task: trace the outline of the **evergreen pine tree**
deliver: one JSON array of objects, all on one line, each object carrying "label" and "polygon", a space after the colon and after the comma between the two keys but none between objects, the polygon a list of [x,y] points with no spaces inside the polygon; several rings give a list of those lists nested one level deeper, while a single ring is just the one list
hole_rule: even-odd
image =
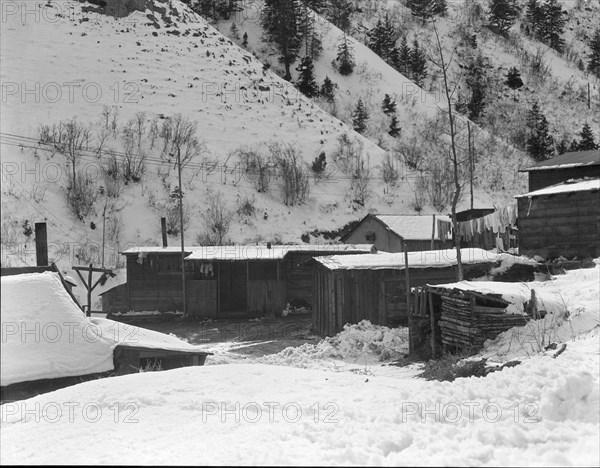
[{"label": "evergreen pine tree", "polygon": [[307,3],[301,3],[299,19],[299,25],[300,33],[303,38],[304,50],[304,55],[309,55],[314,60],[320,56],[323,48],[321,38],[316,27],[316,16],[311,12]]},{"label": "evergreen pine tree", "polygon": [[284,64],[285,70],[284,80],[290,81],[291,77],[290,67],[296,59],[299,51],[302,37],[301,36],[300,27],[301,8],[299,0],[265,0],[264,5],[262,10],[261,23],[266,32],[269,39],[278,45],[280,55],[279,60]]},{"label": "evergreen pine tree", "polygon": [[543,15],[542,8],[538,0],[528,0],[526,6],[525,21],[529,28],[531,35],[536,36],[539,32],[543,22]]},{"label": "evergreen pine tree", "polygon": [[543,41],[544,41],[551,47],[560,52],[563,50],[565,42],[562,36],[566,22],[565,12],[563,11],[562,6],[557,0],[546,0],[541,7],[543,21],[539,33]]},{"label": "evergreen pine tree", "polygon": [[407,0],[407,4],[411,11],[412,15],[422,20],[423,24],[437,15],[444,15],[447,10],[447,5],[446,0]]},{"label": "evergreen pine tree", "polygon": [[354,71],[355,64],[352,46],[345,33],[341,38],[338,48],[336,59],[338,63],[338,71],[343,75],[349,75]]},{"label": "evergreen pine tree", "polygon": [[398,49],[397,60],[394,66],[398,71],[404,75],[409,78],[411,77],[411,56],[412,52],[410,47],[408,44],[406,36],[403,36],[400,46]]},{"label": "evergreen pine tree", "polygon": [[237,27],[235,22],[233,22],[230,29],[230,34],[234,39],[239,40],[239,31]]},{"label": "evergreen pine tree", "polygon": [[518,8],[515,0],[491,0],[489,5],[490,11],[488,19],[490,24],[497,28],[500,32],[505,34],[513,25],[518,15]]},{"label": "evergreen pine tree", "polygon": [[379,19],[376,25],[367,33],[368,41],[368,47],[372,50],[386,62],[392,64],[395,52],[398,35],[390,17],[386,14],[383,20]]},{"label": "evergreen pine tree", "polygon": [[505,83],[508,87],[514,90],[521,88],[524,84],[519,71],[516,67],[511,67],[508,72]]},{"label": "evergreen pine tree", "polygon": [[384,114],[388,115],[396,113],[396,102],[391,98],[389,94],[385,94],[382,106],[382,111],[383,109]]},{"label": "evergreen pine tree", "polygon": [[329,102],[334,102],[335,98],[335,91],[338,87],[337,84],[331,81],[328,76],[326,76],[320,90],[320,94]]},{"label": "evergreen pine tree", "polygon": [[352,0],[328,0],[324,12],[327,19],[346,34],[349,30],[351,25],[350,17],[354,10],[354,6]]},{"label": "evergreen pine tree", "polygon": [[305,56],[302,60],[296,70],[300,72],[298,78],[297,87],[305,96],[309,97],[313,97],[317,95],[319,89],[317,84],[314,78],[314,65],[311,56]]},{"label": "evergreen pine tree", "polygon": [[411,53],[411,73],[413,81],[419,86],[423,87],[424,83],[424,79],[428,76],[427,69],[427,59],[424,52],[420,48],[417,40],[415,39],[413,42],[413,47]]},{"label": "evergreen pine tree", "polygon": [[534,160],[539,161],[545,160],[551,157],[553,152],[553,139],[549,133],[549,126],[546,118],[541,112],[537,103],[535,103],[529,112],[528,117],[528,126],[530,129],[530,134],[526,142],[527,150]]},{"label": "evergreen pine tree", "polygon": [[368,120],[369,116],[368,112],[366,108],[363,103],[362,99],[359,98],[357,105],[352,115],[353,119],[353,127],[355,131],[362,134],[366,129],[366,121]]},{"label": "evergreen pine tree", "polygon": [[587,68],[589,72],[600,78],[600,28],[595,31],[594,35],[590,44],[590,53],[588,57],[589,58]]},{"label": "evergreen pine tree", "polygon": [[470,101],[467,104],[468,118],[477,123],[483,115],[484,109],[486,104],[487,80],[484,61],[482,56],[478,55],[470,64],[466,77],[466,83],[471,93]]},{"label": "evergreen pine tree", "polygon": [[247,47],[248,45],[248,36],[247,32],[244,32],[242,40],[242,45],[243,47]]},{"label": "evergreen pine tree", "polygon": [[586,122],[583,127],[580,133],[581,139],[578,146],[579,151],[584,151],[598,149],[599,145],[595,142],[594,135],[591,128],[587,122]]},{"label": "evergreen pine tree", "polygon": [[388,134],[393,137],[396,138],[400,133],[401,129],[398,125],[398,121],[397,116],[393,113],[391,120],[389,129]]}]

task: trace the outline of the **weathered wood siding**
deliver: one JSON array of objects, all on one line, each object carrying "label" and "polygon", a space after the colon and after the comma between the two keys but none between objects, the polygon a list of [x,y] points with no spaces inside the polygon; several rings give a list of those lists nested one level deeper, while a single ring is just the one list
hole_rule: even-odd
[{"label": "weathered wood siding", "polygon": [[[394,326],[408,323],[408,312],[406,305],[405,274],[403,270],[329,270],[321,266],[315,265],[313,272],[314,297],[313,302],[313,322],[315,330],[323,335],[332,336],[342,330],[344,325],[348,323],[354,324],[366,319],[377,325]],[[446,268],[414,269],[409,270],[409,287],[451,282],[456,280],[456,266]]]},{"label": "weathered wood siding", "polygon": [[186,280],[186,290],[187,312],[193,316],[198,317],[205,317],[212,318],[217,316],[217,296],[218,284],[216,280]]},{"label": "weathered wood siding", "polygon": [[[392,231],[386,228],[383,224],[372,217],[368,217],[361,222],[350,234],[343,242],[347,244],[358,244],[373,243],[378,250],[388,252],[398,252],[402,251],[402,238]],[[375,239],[369,236],[373,234],[375,235]]]},{"label": "weathered wood siding", "polygon": [[585,177],[600,177],[600,164],[598,165],[558,169],[553,169],[529,171],[529,191],[533,191],[569,180],[570,179],[577,179]]},{"label": "weathered wood siding", "polygon": [[128,297],[128,284],[124,283],[116,286],[104,292],[101,297],[102,305],[102,311],[107,313],[124,312],[131,310]]},{"label": "weathered wood siding", "polygon": [[[181,277],[180,262],[180,253],[169,254],[147,255],[140,264],[137,255],[127,255],[127,280],[129,287],[129,304],[132,310],[141,311],[146,310],[151,311],[155,310],[164,312],[168,311],[183,310],[183,301]],[[186,265],[186,270],[193,278],[193,265]]]},{"label": "weathered wood siding", "polygon": [[283,310],[286,306],[286,282],[282,280],[248,280],[248,311],[251,313],[280,315]]},{"label": "weathered wood siding", "polygon": [[[344,243],[349,244],[357,244],[372,243],[379,251],[392,252],[403,252],[403,243],[406,242],[407,247],[407,251],[441,250],[439,249],[451,248],[451,242],[442,242],[435,239],[432,249],[430,234],[427,238],[420,240],[405,240],[395,232],[389,229],[379,221],[372,217],[367,217],[344,239]],[[433,219],[430,217],[432,224]]]},{"label": "weathered wood siding", "polygon": [[600,253],[600,192],[596,191],[580,192],[518,199],[518,220],[520,253],[529,256],[538,255],[548,258],[563,256],[567,258],[580,257],[598,257]]}]

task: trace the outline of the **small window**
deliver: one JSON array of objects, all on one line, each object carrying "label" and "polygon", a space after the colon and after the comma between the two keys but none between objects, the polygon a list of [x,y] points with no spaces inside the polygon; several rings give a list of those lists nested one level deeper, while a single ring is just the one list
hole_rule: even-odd
[{"label": "small window", "polygon": [[373,231],[368,231],[365,237],[367,242],[375,242],[376,238],[376,233]]}]

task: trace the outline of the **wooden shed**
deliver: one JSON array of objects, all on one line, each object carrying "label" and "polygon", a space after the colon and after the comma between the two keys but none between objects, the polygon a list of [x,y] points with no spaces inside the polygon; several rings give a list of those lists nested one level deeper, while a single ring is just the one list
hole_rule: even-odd
[{"label": "wooden shed", "polygon": [[577,179],[587,177],[600,177],[600,149],[584,151],[569,152],[525,168],[519,170],[522,172],[528,172],[529,187],[529,191],[535,191],[542,188],[565,182],[570,179]]},{"label": "wooden shed", "polygon": [[405,244],[408,251],[439,250],[452,247],[452,241],[449,233],[441,232],[439,220],[447,223],[451,220],[446,215],[379,215],[369,214],[362,219],[351,231],[341,238],[342,243],[354,244],[367,242],[373,244],[378,251],[391,252],[402,252]]},{"label": "wooden shed", "polygon": [[574,258],[599,257],[600,250],[600,178],[564,182],[517,196],[518,212],[519,248],[522,255],[532,256],[537,255],[547,258],[556,258],[562,256],[566,258]]},{"label": "wooden shed", "polygon": [[[338,254],[365,254],[373,252],[373,245],[352,245],[340,244],[318,245],[260,245],[208,246],[186,248],[186,296],[188,313],[198,317],[221,318],[255,316],[281,313],[288,303],[294,306],[310,306],[312,302],[312,272],[307,260],[315,256]],[[136,247],[123,252],[127,259],[127,282],[102,293],[103,312],[149,311],[167,312],[184,309],[181,278],[181,253],[178,247]]]},{"label": "wooden shed", "polygon": [[[319,334],[332,336],[342,330],[346,323],[358,323],[365,318],[375,324],[388,326],[407,325],[409,317],[406,298],[406,271],[404,254],[380,252],[376,254],[321,257],[313,259],[313,280],[314,297],[313,302],[313,327]],[[408,253],[408,280],[410,288],[430,284],[440,284],[456,280],[457,275],[456,250],[439,250]],[[465,279],[479,277],[487,273],[491,267],[497,260],[497,254],[479,249],[461,249]]]}]

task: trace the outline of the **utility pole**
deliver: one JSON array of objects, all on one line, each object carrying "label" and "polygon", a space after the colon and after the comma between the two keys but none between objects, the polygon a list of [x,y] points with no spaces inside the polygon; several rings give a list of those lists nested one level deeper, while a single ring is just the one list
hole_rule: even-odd
[{"label": "utility pole", "polygon": [[107,206],[107,201],[104,206],[103,213],[103,220],[102,241],[102,258],[101,267],[104,268],[105,254],[105,222],[106,218],[105,217]]},{"label": "utility pole", "polygon": [[467,119],[468,139],[469,165],[470,173],[470,207],[472,211],[474,207],[473,179],[474,177],[474,160],[472,147],[471,140],[471,132],[470,121]]},{"label": "utility pole", "polygon": [[186,290],[185,267],[184,258],[185,260],[184,243],[184,228],[183,201],[183,192],[182,188],[181,167],[181,153],[180,148],[178,148],[177,157],[178,172],[179,190],[178,196],[179,196],[180,227],[181,239],[181,260],[182,282],[183,310],[184,317],[187,317]]}]

